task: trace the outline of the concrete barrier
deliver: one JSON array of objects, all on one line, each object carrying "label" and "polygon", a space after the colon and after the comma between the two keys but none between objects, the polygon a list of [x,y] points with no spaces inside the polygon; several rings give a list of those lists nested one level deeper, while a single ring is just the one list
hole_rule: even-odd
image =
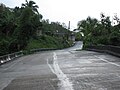
[{"label": "concrete barrier", "polygon": [[85,49],[88,50],[100,52],[102,52],[114,55],[120,57],[120,47],[118,46],[106,45],[102,45],[98,46],[92,45],[94,46],[89,46]]},{"label": "concrete barrier", "polygon": [[20,52],[17,52],[5,55],[1,56],[0,57],[0,65],[7,62],[12,60],[23,55],[23,51],[18,51]]},{"label": "concrete barrier", "polygon": [[[23,56],[23,55],[26,55],[26,52],[25,51],[24,52],[23,51],[15,52],[15,53],[7,54],[7,55],[0,56],[0,65],[10,61],[18,57]],[[40,48],[40,49],[33,49],[29,51],[29,55],[30,53],[32,54],[32,53],[35,53],[35,52],[40,52],[40,51],[59,50],[54,48]],[[28,54],[28,53],[27,54]]]},{"label": "concrete barrier", "polygon": [[42,51],[46,51],[55,50],[59,50],[55,48],[41,48],[39,49],[34,49],[30,50],[30,53],[33,53]]},{"label": "concrete barrier", "polygon": [[61,50],[61,48],[40,48],[38,49],[32,49],[29,51],[28,52],[24,51],[25,52],[21,51],[17,52],[14,53],[1,56],[0,57],[0,65],[12,60],[18,57],[29,54],[32,54],[36,52],[44,51],[57,50]]}]

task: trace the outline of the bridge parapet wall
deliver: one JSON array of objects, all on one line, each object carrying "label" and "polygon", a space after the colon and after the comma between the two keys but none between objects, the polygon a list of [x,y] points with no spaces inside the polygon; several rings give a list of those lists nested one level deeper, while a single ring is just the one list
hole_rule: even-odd
[{"label": "bridge parapet wall", "polygon": [[93,46],[89,46],[85,49],[88,50],[94,51],[107,53],[120,57],[120,47],[118,46],[106,45],[102,45],[98,46],[94,45]]},{"label": "bridge parapet wall", "polygon": [[7,62],[12,60],[23,55],[23,51],[18,51],[20,52],[17,52],[5,55],[1,56],[0,57],[0,65]]}]

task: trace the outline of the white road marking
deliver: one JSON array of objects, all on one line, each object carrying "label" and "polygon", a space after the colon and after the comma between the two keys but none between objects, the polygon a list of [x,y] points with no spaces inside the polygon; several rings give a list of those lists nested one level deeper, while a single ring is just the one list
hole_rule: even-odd
[{"label": "white road marking", "polygon": [[97,58],[98,58],[103,61],[116,66],[120,67],[120,65],[109,61],[102,58],[95,55],[93,55]]},{"label": "white road marking", "polygon": [[60,81],[60,90],[74,90],[71,82],[70,82],[68,77],[63,73],[58,64],[57,60],[57,56],[55,52],[53,54],[53,66],[50,64],[49,63],[47,59],[47,63],[53,73],[56,74],[56,75]]}]

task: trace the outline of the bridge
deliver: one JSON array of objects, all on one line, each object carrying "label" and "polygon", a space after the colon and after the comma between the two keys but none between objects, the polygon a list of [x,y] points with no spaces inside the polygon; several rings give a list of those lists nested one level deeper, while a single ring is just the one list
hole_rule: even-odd
[{"label": "bridge", "polygon": [[34,54],[23,56],[16,59],[7,63],[0,65],[0,90],[120,90],[120,58],[118,57],[113,56],[109,54],[83,50],[77,50],[82,48],[82,42],[77,42],[75,46],[66,49],[60,50],[46,51],[38,52]]}]

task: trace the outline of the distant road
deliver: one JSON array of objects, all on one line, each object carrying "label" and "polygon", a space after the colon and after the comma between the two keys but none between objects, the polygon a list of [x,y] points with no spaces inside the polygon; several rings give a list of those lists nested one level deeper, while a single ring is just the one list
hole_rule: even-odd
[{"label": "distant road", "polygon": [[82,42],[77,42],[75,46],[67,49],[51,51],[39,52],[35,54],[30,55],[19,58],[18,59],[0,66],[0,90],[120,90],[120,58],[113,56],[107,54],[89,51],[75,51],[77,48],[77,50],[82,48]]}]

